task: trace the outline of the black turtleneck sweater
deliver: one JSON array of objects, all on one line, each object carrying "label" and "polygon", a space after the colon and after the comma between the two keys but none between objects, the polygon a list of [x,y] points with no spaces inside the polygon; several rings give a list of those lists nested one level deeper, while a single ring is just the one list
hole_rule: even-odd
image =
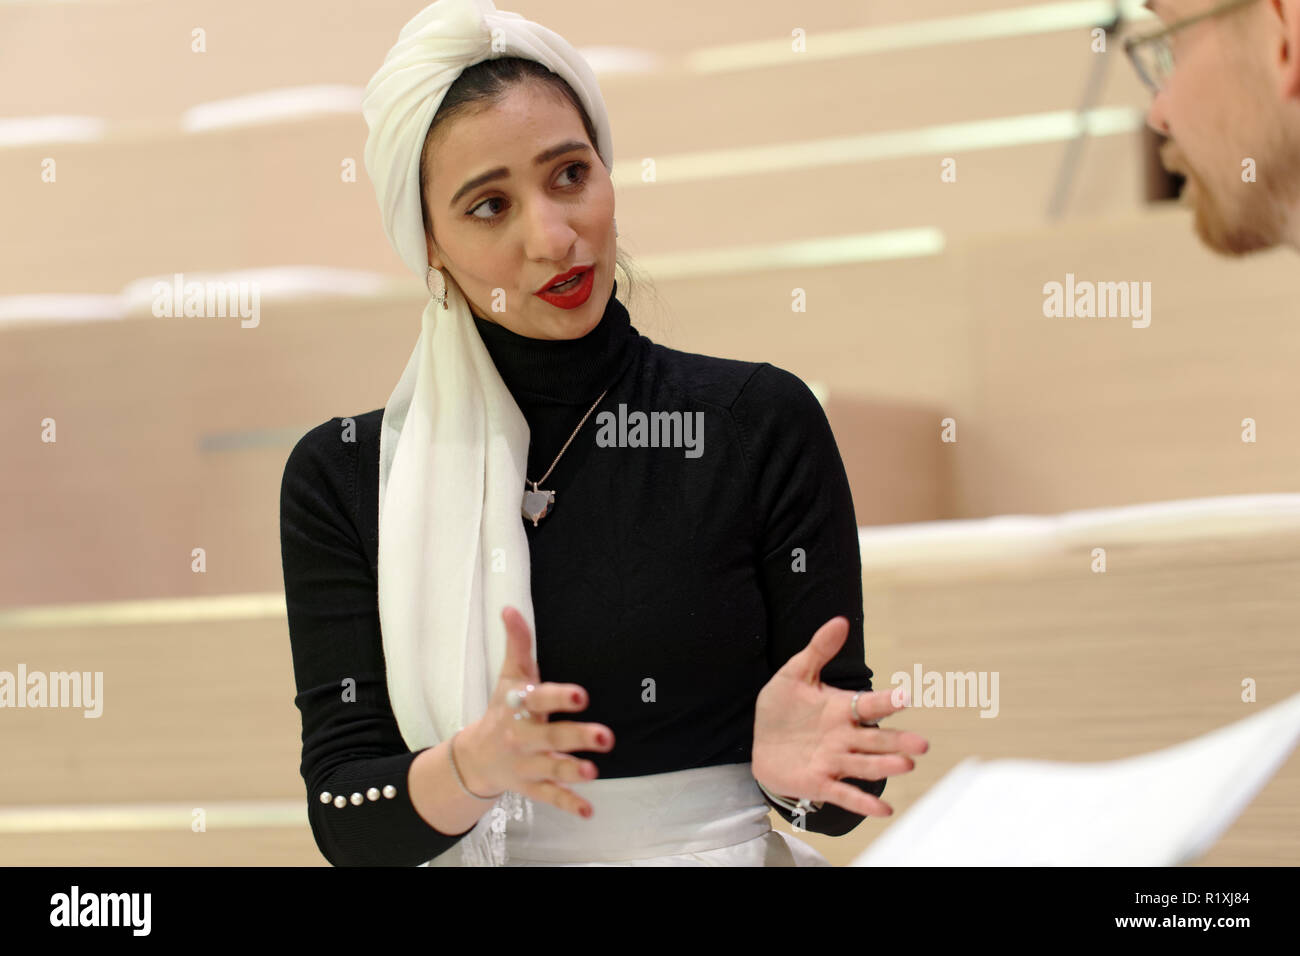
[{"label": "black turtleneck sweater", "polygon": [[[602,390],[610,388],[541,487],[557,492],[551,512],[536,526],[521,516],[528,540],[539,671],[544,681],[579,683],[590,695],[587,711],[552,718],[606,723],[617,740],[611,753],[580,752],[607,779],[750,761],[756,695],[768,680],[829,618],[845,614],[852,624],[842,651],[821,673],[824,683],[846,689],[869,688],[872,674],[864,659],[861,565],[856,521],[846,474],[823,408],[802,380],[776,366],[683,353],[653,343],[632,327],[625,307],[612,294],[599,325],[579,340],[534,340],[476,316],[477,331],[531,429],[527,478],[541,478]],[[377,536],[380,409],[319,424],[300,439],[286,462],[281,493],[282,558],[311,829],[322,853],[333,865],[418,865],[450,849],[464,834],[441,834],[420,817],[409,797],[406,775],[415,756],[402,741],[388,698],[377,603]],[[703,428],[679,433],[678,447],[634,447],[636,413],[676,413]],[[807,817],[807,830],[841,836],[864,818],[828,803]],[[879,796],[886,781],[847,781]],[[619,435],[620,404],[626,409],[625,445],[609,445]],[[350,799],[342,808],[321,802],[322,792]],[[344,681],[355,680],[355,700],[345,700]],[[602,429],[603,411],[614,413],[613,426]],[[355,424],[355,440],[345,440],[345,427]]]}]

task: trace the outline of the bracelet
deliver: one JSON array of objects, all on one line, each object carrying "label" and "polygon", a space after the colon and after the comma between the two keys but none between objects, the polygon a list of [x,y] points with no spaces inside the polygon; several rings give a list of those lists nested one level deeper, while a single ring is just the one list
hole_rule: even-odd
[{"label": "bracelet", "polygon": [[491,796],[481,796],[472,792],[464,783],[457,766],[454,754],[454,741],[459,732],[458,730],[449,743],[448,750],[451,766],[455,777],[462,790],[468,795],[480,800],[493,800],[501,794]]},{"label": "bracelet", "polygon": [[788,799],[773,794],[760,782],[755,780],[762,792],[776,804],[791,813],[801,815],[811,812],[817,812],[824,806],[824,802],[814,802],[806,798],[800,799],[796,805]]}]

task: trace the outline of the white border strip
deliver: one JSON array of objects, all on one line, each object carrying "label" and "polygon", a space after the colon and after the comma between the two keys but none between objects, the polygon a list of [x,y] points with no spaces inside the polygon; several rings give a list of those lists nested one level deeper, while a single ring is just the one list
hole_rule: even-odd
[{"label": "white border strip", "polygon": [[411,283],[381,273],[322,266],[280,266],[221,272],[199,271],[144,277],[129,282],[121,293],[72,295],[61,293],[40,293],[0,296],[0,325],[65,321],[117,320],[152,317],[159,282],[165,287],[170,301],[184,303],[185,287],[191,283],[225,285],[243,283],[255,288],[259,301],[299,301],[319,297],[378,298],[404,292]]},{"label": "white border strip", "polygon": [[21,629],[189,623],[220,621],[287,618],[287,604],[283,592],[135,600],[21,607],[0,610],[0,629]]},{"label": "white border strip", "polygon": [[126,305],[122,296],[113,294],[34,293],[0,296],[0,325],[30,322],[121,320],[126,317]]},{"label": "white border strip", "polygon": [[116,805],[55,806],[49,807],[35,806],[0,808],[0,834],[167,830],[191,832],[195,809],[203,809],[205,830],[296,827],[310,825],[306,804],[304,800],[195,802],[190,804],[172,803],[131,803]]},{"label": "white border strip", "polygon": [[321,84],[259,91],[248,95],[198,104],[184,111],[180,120],[181,129],[187,133],[277,123],[325,114],[360,114],[365,86]]},{"label": "white border strip", "polygon": [[107,122],[101,118],[87,116],[55,115],[48,114],[18,118],[0,118],[0,147],[20,147],[49,143],[80,142],[93,142],[103,140],[107,129]]},{"label": "white border strip", "polygon": [[[686,56],[686,68],[692,72],[711,73],[794,65],[806,61],[856,57],[912,49],[1095,28],[1110,22],[1117,11],[1114,0],[1082,0],[1020,7],[966,15],[808,34],[802,52],[792,51],[792,38],[723,45],[698,49]],[[1123,0],[1118,4],[1125,19],[1154,20],[1154,16],[1142,7],[1140,0]]]},{"label": "white border strip", "polygon": [[945,236],[941,230],[930,227],[917,228],[716,249],[689,250],[678,253],[640,256],[637,261],[641,268],[659,279],[668,280],[697,277],[729,275],[799,268],[818,268],[846,264],[932,256],[942,253],[945,247]]},{"label": "white border strip", "polygon": [[1088,111],[1062,110],[831,138],[654,156],[654,180],[643,181],[641,163],[635,161],[615,162],[612,179],[616,187],[625,189],[708,180],[723,180],[742,175],[769,174],[822,167],[1068,141],[1085,134],[1092,136],[1122,135],[1141,130],[1145,124],[1145,111],[1132,106],[1098,108]]},{"label": "white border strip", "polygon": [[1071,549],[1262,534],[1300,529],[1300,494],[1226,496],[1141,504],[1123,507],[1080,510],[1047,516],[1016,515],[859,528],[859,540],[864,568],[886,569],[925,564],[956,563],[987,559],[1024,557],[1065,552]]}]

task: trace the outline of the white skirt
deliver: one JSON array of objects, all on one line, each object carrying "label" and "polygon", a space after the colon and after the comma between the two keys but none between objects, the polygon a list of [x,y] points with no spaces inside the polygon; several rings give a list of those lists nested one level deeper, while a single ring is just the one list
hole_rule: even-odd
[{"label": "white skirt", "polygon": [[[830,866],[828,860],[801,840],[770,827],[769,807],[752,775],[750,762],[709,767],[652,775],[568,783],[564,785],[590,802],[594,815],[587,820],[549,804],[533,801],[531,818],[505,820],[504,846],[507,866]],[[461,842],[422,866],[465,866]],[[470,836],[491,825],[488,812]]]}]

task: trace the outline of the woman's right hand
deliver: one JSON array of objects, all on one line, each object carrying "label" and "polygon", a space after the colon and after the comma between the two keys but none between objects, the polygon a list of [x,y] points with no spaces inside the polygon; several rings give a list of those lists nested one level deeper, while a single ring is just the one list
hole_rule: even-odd
[{"label": "woman's right hand", "polygon": [[[557,712],[581,712],[589,705],[586,690],[577,684],[542,682],[531,649],[531,635],[526,621],[516,609],[507,606],[501,615],[507,630],[506,654],[499,679],[485,714],[455,737],[455,758],[466,786],[476,794],[498,794],[508,789],[589,819],[593,807],[560,783],[587,780],[597,777],[595,764],[570,755],[568,751],[609,752],[615,743],[612,731],[603,724],[568,721],[550,722],[549,716]],[[506,697],[511,690],[521,691],[532,684],[523,707],[534,716],[530,719],[516,719]]]}]

